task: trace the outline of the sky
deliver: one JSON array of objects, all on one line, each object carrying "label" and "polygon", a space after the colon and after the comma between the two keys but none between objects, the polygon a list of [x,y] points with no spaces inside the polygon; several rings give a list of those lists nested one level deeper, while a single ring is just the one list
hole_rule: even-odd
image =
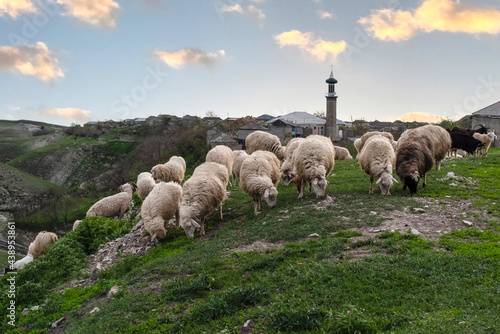
[{"label": "sky", "polygon": [[222,118],[269,115],[278,116],[295,111],[320,112],[326,110],[327,79],[332,69],[337,81],[337,118],[342,120],[391,121],[396,120],[438,122],[443,119],[456,120],[500,100],[500,0],[355,0],[8,0],[0,0],[0,119],[14,120],[27,119],[63,125],[83,124],[89,121],[120,120],[168,114],[181,117],[185,115],[204,117],[209,112]]}]

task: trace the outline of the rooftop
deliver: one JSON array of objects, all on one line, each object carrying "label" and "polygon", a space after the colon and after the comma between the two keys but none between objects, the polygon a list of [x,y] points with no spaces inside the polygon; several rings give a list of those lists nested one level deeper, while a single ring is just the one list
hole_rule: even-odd
[{"label": "rooftop", "polygon": [[481,116],[496,117],[500,117],[500,101],[491,105],[472,113],[472,115]]}]

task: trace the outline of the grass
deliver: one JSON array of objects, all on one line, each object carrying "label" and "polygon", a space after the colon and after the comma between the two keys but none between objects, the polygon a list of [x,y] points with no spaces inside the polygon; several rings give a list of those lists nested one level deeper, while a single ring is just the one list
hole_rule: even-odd
[{"label": "grass", "polygon": [[[73,288],[63,293],[54,292],[55,286],[35,289],[47,279],[33,276],[27,288],[18,292],[18,324],[23,332],[46,333],[54,321],[65,315],[64,330],[69,333],[238,333],[249,319],[249,327],[256,333],[500,333],[500,232],[497,177],[500,169],[500,150],[494,148],[486,159],[474,157],[447,161],[440,171],[431,171],[428,175],[428,186],[412,197],[397,184],[391,190],[392,196],[368,195],[369,179],[360,170],[355,160],[337,162],[326,192],[332,199],[319,200],[310,192],[298,201],[296,189],[279,187],[278,206],[270,210],[265,203],[261,214],[254,216],[252,200],[234,187],[224,205],[224,221],[219,221],[216,211],[210,215],[206,225],[207,235],[187,240],[182,231],[170,230],[167,239],[153,248],[144,257],[124,256],[119,263],[99,274],[98,283],[88,288]],[[381,213],[422,207],[421,196],[445,203],[449,200],[465,200],[473,202],[473,208],[485,213],[486,230],[470,228],[445,234],[437,241],[429,242],[417,235],[387,231],[368,238],[353,229],[379,226],[385,219]],[[88,252],[96,251],[98,242],[92,246],[91,240],[122,233],[112,220],[101,224],[113,226],[111,234],[95,226],[84,241],[70,235],[58,241],[64,248],[54,254],[70,253],[70,249],[80,249],[76,254],[59,259],[61,266],[70,267]],[[62,283],[73,278],[86,277],[78,273],[84,266],[79,265],[49,281]],[[32,291],[39,291],[38,301],[47,300],[40,310],[21,317],[20,310],[35,303]],[[240,247],[252,245],[258,240],[276,247],[260,251],[237,251]],[[119,292],[110,298],[103,296],[114,285],[120,286]],[[102,311],[91,316],[88,311],[97,306]],[[15,333],[3,323],[1,331]],[[307,238],[311,233],[318,233],[320,238]],[[354,256],[359,250],[368,256]],[[446,177],[452,170],[456,177]],[[80,239],[85,235],[77,230]]]}]

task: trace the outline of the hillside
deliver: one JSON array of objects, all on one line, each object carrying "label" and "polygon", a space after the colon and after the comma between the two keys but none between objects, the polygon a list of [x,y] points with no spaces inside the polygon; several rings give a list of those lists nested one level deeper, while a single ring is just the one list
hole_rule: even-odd
[{"label": "hillside", "polygon": [[[118,253],[119,262],[102,271],[90,272],[90,268],[107,267],[106,250],[108,241],[118,238],[119,244],[139,243],[150,238],[136,232],[124,236],[139,219],[136,211],[120,222],[93,218],[86,219],[79,228],[59,240],[42,256],[17,275],[16,331],[7,324],[6,312],[8,300],[4,292],[1,305],[2,333],[62,333],[343,333],[495,333],[500,331],[500,207],[497,193],[500,174],[500,149],[491,149],[488,156],[445,160],[440,171],[432,170],[427,177],[427,187],[412,197],[396,183],[391,190],[392,196],[368,195],[369,179],[360,169],[356,160],[337,162],[324,199],[318,199],[310,192],[299,201],[295,187],[284,188],[280,184],[277,207],[270,209],[265,205],[261,213],[254,216],[252,199],[233,186],[223,208],[224,219],[220,222],[217,211],[211,214],[206,224],[207,233],[203,238],[196,233],[195,239],[187,239],[182,231],[169,228],[167,240],[152,247],[144,242],[139,256],[125,253],[132,250],[124,247]],[[6,278],[0,281],[3,291],[8,291]],[[37,310],[22,310],[39,305]]]}]

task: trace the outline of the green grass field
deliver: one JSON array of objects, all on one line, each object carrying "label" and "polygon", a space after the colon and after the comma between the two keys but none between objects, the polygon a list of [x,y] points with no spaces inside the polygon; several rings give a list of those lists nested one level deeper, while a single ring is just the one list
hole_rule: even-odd
[{"label": "green grass field", "polygon": [[[167,239],[153,248],[142,259],[132,255],[123,256],[120,263],[99,274],[98,283],[86,288],[71,288],[62,293],[57,288],[71,279],[88,277],[80,272],[84,267],[89,235],[76,231],[60,240],[43,256],[18,275],[19,298],[17,329],[8,328],[4,315],[5,295],[2,301],[2,333],[48,333],[52,322],[65,316],[62,326],[66,333],[401,333],[500,333],[500,216],[498,190],[500,171],[500,149],[490,149],[489,157],[473,157],[445,161],[441,171],[432,170],[428,175],[428,186],[412,197],[396,183],[391,190],[392,196],[368,195],[369,177],[361,172],[356,160],[337,162],[326,192],[330,198],[318,199],[308,191],[299,201],[295,187],[279,187],[278,205],[270,210],[264,202],[261,214],[254,216],[252,200],[235,186],[224,204],[224,219],[220,222],[216,211],[209,216],[204,237],[186,238],[183,232],[170,229]],[[414,208],[425,208],[429,225],[434,217],[447,217],[449,224],[461,223],[461,229],[440,234],[433,241],[405,230],[365,234],[391,220],[391,213],[401,212],[413,219],[417,214]],[[111,229],[92,232],[103,240],[118,233]],[[42,304],[41,309],[21,316],[20,311],[25,307]],[[113,297],[106,297],[107,291],[114,285],[121,287]],[[470,203],[468,210],[458,212],[459,203]],[[474,221],[474,226],[462,225],[461,220]],[[98,306],[101,312],[90,315],[89,311]],[[311,233],[320,234],[319,238],[308,238]]]}]

